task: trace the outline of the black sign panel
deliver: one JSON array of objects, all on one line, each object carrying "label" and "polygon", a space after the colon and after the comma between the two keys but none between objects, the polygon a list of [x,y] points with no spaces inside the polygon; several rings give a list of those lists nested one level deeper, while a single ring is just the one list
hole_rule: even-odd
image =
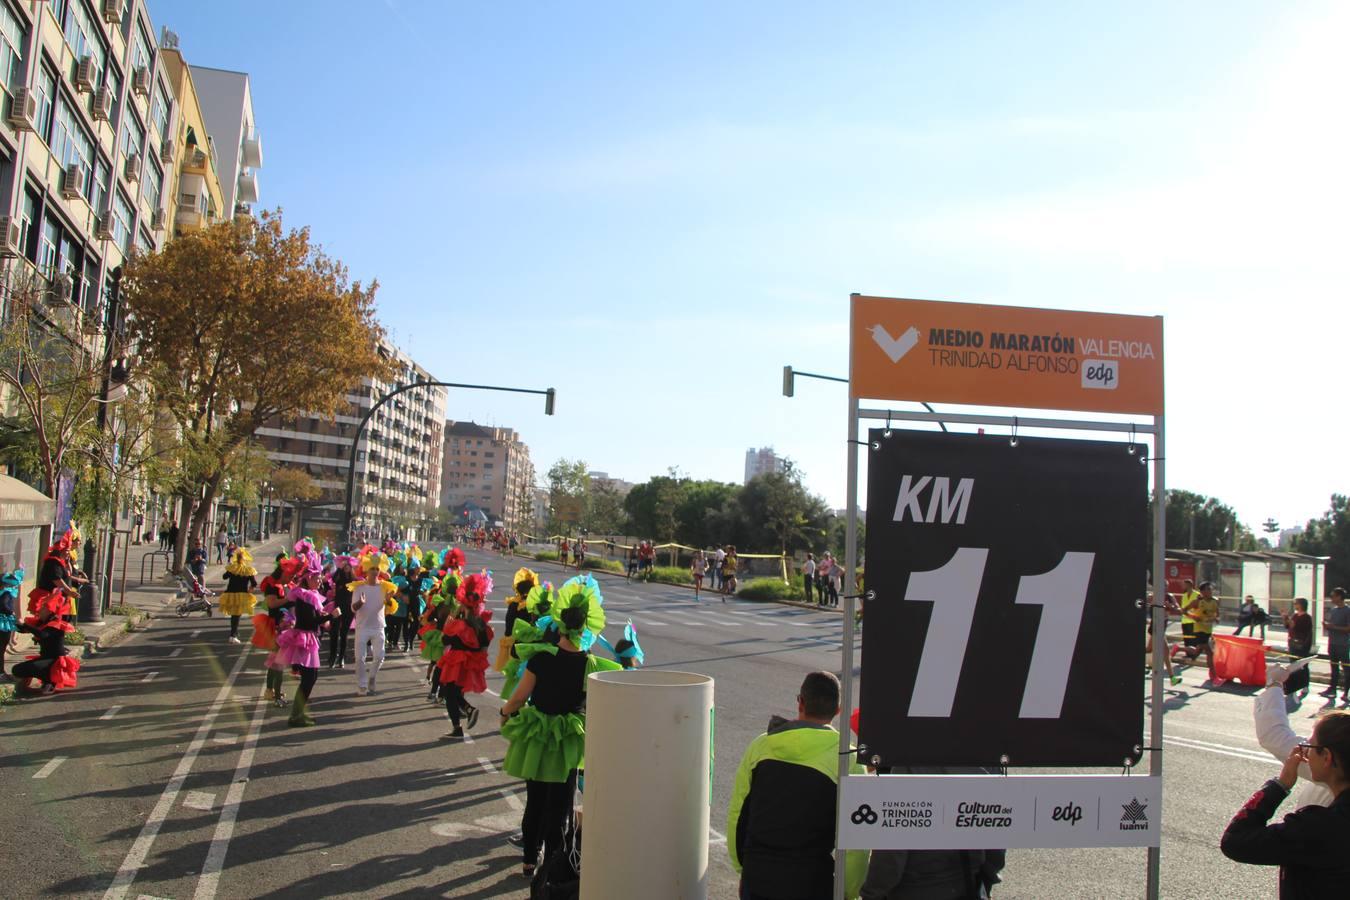
[{"label": "black sign panel", "polygon": [[1140,758],[1143,728],[1142,678],[1146,588],[1148,495],[1144,448],[1115,443],[921,432],[875,430],[870,433],[866,530],[866,588],[876,596],[866,601],[863,631],[860,743],[891,765],[995,765],[1032,766],[1117,765]]}]

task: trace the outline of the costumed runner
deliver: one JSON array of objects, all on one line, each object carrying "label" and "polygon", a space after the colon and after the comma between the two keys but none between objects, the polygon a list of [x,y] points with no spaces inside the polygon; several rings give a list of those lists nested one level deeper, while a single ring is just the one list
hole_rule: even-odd
[{"label": "costumed runner", "polygon": [[[357,568],[362,573],[363,579],[348,586],[352,593],[352,607],[356,636],[355,658],[358,697],[376,693],[376,675],[385,660],[387,623],[385,618],[395,603],[396,586],[388,577],[390,558],[372,546],[366,546],[358,558]],[[367,651],[371,656],[368,671]]]},{"label": "costumed runner", "polygon": [[300,681],[295,693],[288,724],[294,727],[316,724],[308,712],[310,697],[317,678],[320,663],[318,634],[324,618],[323,608],[326,598],[317,590],[322,573],[322,565],[319,555],[310,547],[301,552],[297,545],[298,583],[291,587],[286,596],[293,606],[294,625],[278,635],[278,659],[299,677]]},{"label": "costumed runner", "polygon": [[238,635],[241,616],[251,614],[256,604],[253,589],[257,586],[256,571],[252,564],[252,557],[248,550],[239,548],[234,551],[226,570],[225,592],[220,596],[219,605],[221,613],[230,617],[230,635],[228,640],[232,645],[241,643]]},{"label": "costumed runner", "polygon": [[468,703],[466,694],[486,692],[485,673],[488,667],[488,649],[494,633],[488,622],[492,613],[484,606],[493,586],[490,572],[486,571],[467,576],[456,591],[457,608],[447,620],[443,629],[443,652],[439,661],[441,691],[453,728],[446,736],[451,739],[463,738],[464,732],[459,722],[463,715],[470,730],[476,725],[479,715],[478,708]]},{"label": "costumed runner", "polygon": [[5,654],[18,627],[17,612],[19,608],[19,590],[26,572],[20,568],[12,572],[6,572],[0,576],[0,683],[8,679],[4,667]]},{"label": "costumed runner", "polygon": [[27,611],[31,615],[36,615],[40,609],[47,607],[56,610],[56,615],[64,619],[73,615],[73,601],[77,598],[78,590],[70,555],[75,532],[73,528],[67,530],[60,539],[50,546],[41,563],[36,586],[29,591]]},{"label": "costumed runner", "polygon": [[432,594],[428,608],[422,617],[422,628],[418,631],[422,641],[420,656],[428,662],[424,680],[430,685],[426,700],[433,703],[438,699],[440,686],[437,666],[444,651],[443,628],[458,606],[455,595],[462,581],[458,573],[449,570],[442,578],[437,592]]},{"label": "costumed runner", "polygon": [[526,805],[522,820],[523,844],[523,876],[532,879],[541,847],[547,860],[562,844],[572,810],[579,768],[583,764],[585,733],[584,721],[586,678],[591,672],[620,669],[619,664],[596,657],[585,651],[605,626],[602,597],[595,579],[588,574],[570,579],[547,599],[549,609],[535,624],[541,631],[557,631],[558,643],[515,644],[515,653],[526,662],[520,681],[502,709],[502,736],[510,742],[503,765],[504,771],[526,781]]},{"label": "costumed runner", "polygon": [[277,636],[289,611],[289,605],[284,599],[286,576],[282,564],[289,557],[283,552],[277,555],[275,568],[270,574],[264,577],[259,585],[266,609],[252,617],[253,632],[250,641],[253,646],[269,651],[264,663],[266,677],[264,696],[273,701],[277,707],[284,707],[283,676],[284,667],[277,658]]},{"label": "costumed runner", "polygon": [[42,594],[34,601],[37,589],[30,591],[29,602],[30,614],[16,630],[31,634],[38,646],[39,653],[12,667],[12,676],[26,688],[30,679],[40,680],[42,694],[50,694],[56,690],[76,687],[80,660],[69,655],[65,643],[65,634],[76,629],[64,617],[69,614],[70,603],[63,593],[49,592]]},{"label": "costumed runner", "polygon": [[625,669],[641,667],[645,661],[645,657],[639,642],[636,629],[630,619],[625,625],[623,638],[613,645],[601,634],[597,635],[596,641],[613,653],[617,662]]},{"label": "costumed runner", "polygon": [[524,610],[526,602],[531,591],[540,585],[540,576],[530,569],[522,567],[515,574],[513,580],[514,594],[508,598],[503,635],[499,643],[498,653],[492,669],[503,673],[511,658],[511,647],[514,642],[513,631],[516,620]]}]

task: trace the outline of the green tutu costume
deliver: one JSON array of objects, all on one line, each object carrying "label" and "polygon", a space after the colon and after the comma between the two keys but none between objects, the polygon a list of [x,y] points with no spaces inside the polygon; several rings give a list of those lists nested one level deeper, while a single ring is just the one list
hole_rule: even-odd
[{"label": "green tutu costume", "polygon": [[[514,657],[506,667],[507,681],[501,694],[505,699],[511,696],[529,659],[540,653],[557,654],[559,647],[546,639],[549,631],[558,630],[578,647],[587,647],[604,627],[605,618],[598,586],[590,574],[571,579],[554,592],[548,584],[532,590],[526,600],[527,612],[541,617],[533,624],[521,618],[513,627]],[[582,712],[547,715],[528,703],[502,724],[501,734],[510,743],[503,762],[503,770],[514,777],[534,781],[558,783],[566,782],[571,771],[583,766],[585,745],[585,718]],[[621,669],[619,664],[587,654],[585,677],[595,672]],[[572,609],[582,610],[580,615],[566,613]],[[574,623],[570,628],[565,619]]]}]

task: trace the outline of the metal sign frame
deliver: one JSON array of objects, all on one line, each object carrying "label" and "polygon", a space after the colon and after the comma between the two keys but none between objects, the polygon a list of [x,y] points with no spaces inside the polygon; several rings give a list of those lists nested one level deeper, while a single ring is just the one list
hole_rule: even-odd
[{"label": "metal sign frame", "polygon": [[[1146,416],[1147,422],[1096,421],[1075,419],[965,413],[925,412],[866,407],[850,392],[848,403],[846,490],[847,495],[845,569],[851,579],[856,578],[857,563],[858,465],[860,422],[865,421],[932,423],[947,423],[1141,435],[1152,435],[1153,449],[1148,461],[1153,466],[1153,550],[1152,573],[1156,608],[1162,604],[1157,592],[1165,590],[1165,461],[1165,413]],[[1150,704],[1149,775],[1161,778],[1163,771],[1163,671],[1165,616],[1152,615],[1153,654]],[[847,718],[853,711],[856,625],[856,594],[846,588],[856,582],[847,579],[844,599],[842,657],[843,679],[842,714]],[[1147,848],[1147,899],[1159,898],[1161,846]],[[838,783],[848,777],[852,754],[849,728],[840,728]],[[845,900],[845,852],[836,850],[834,900]]]}]

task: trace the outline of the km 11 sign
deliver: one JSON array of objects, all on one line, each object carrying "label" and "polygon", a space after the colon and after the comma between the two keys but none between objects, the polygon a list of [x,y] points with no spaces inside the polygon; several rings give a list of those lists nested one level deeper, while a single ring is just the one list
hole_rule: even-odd
[{"label": "km 11 sign", "polygon": [[1114,765],[1137,761],[1142,752],[1143,706],[1140,699],[1146,585],[1148,496],[1142,446],[1113,443],[872,429],[870,436],[866,542],[866,589],[859,738],[867,757],[895,766],[1027,766]]}]

